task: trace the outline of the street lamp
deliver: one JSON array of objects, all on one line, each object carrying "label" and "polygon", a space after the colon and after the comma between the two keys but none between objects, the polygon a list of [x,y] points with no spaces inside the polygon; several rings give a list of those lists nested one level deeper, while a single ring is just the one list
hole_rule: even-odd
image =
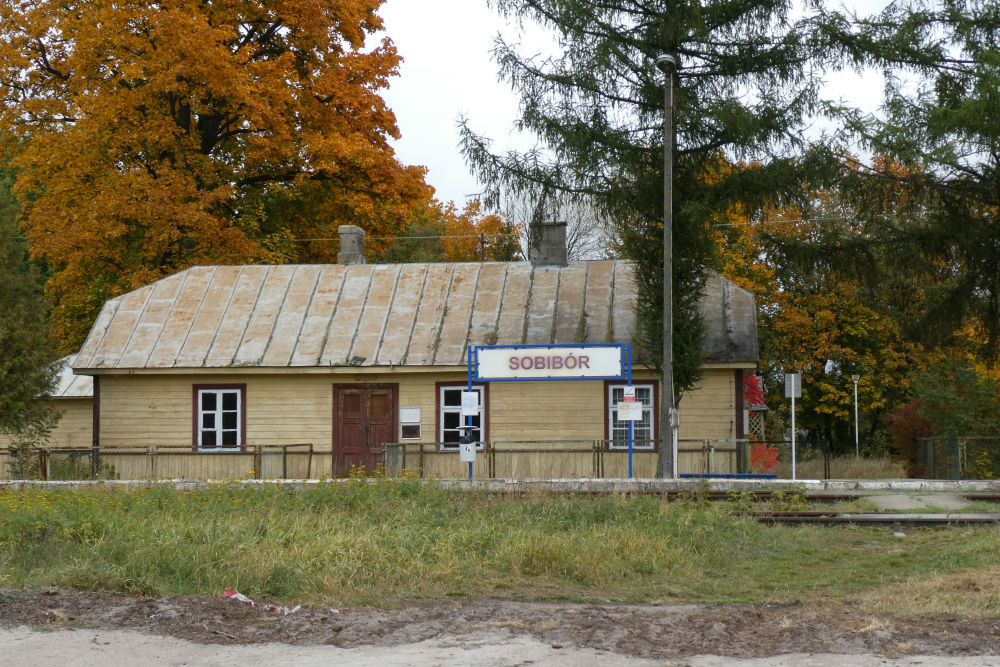
[{"label": "street lamp", "polygon": [[852,374],[851,376],[854,386],[854,422],[856,453],[856,459],[859,455],[858,419],[858,382],[860,378],[860,374]]},{"label": "street lamp", "polygon": [[665,75],[664,94],[664,207],[663,230],[663,321],[662,325],[663,341],[661,423],[670,440],[663,436],[658,462],[657,477],[677,477],[676,436],[677,423],[675,410],[673,368],[672,312],[672,194],[673,140],[674,136],[672,115],[673,103],[673,81],[678,62],[674,55],[662,54],[656,58],[655,65]]}]

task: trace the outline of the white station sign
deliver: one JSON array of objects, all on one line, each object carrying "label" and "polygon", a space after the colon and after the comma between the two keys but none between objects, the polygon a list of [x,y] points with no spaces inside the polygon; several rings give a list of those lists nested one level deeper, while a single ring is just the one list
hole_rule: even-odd
[{"label": "white station sign", "polygon": [[549,347],[489,347],[476,349],[476,376],[483,380],[506,380],[590,378],[616,378],[624,376],[623,349],[619,346],[587,346],[573,347],[553,346]]}]

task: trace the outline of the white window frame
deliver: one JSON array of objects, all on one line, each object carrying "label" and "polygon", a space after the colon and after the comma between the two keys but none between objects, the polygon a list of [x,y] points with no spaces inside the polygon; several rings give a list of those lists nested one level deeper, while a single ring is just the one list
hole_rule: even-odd
[{"label": "white window frame", "polygon": [[[648,383],[633,383],[632,385],[636,390],[636,399],[643,404],[643,419],[634,423],[633,437],[635,450],[653,450],[655,437],[655,385]],[[606,398],[608,431],[607,436],[609,450],[628,450],[627,435],[624,441],[615,441],[616,425],[624,424],[627,433],[627,422],[617,420],[617,404],[614,398],[615,390],[619,390],[623,395],[626,382],[616,384],[608,384],[606,388],[607,393]],[[646,399],[641,396],[647,394]]]},{"label": "white window frame", "polygon": [[[243,389],[232,387],[218,388],[197,388],[197,447],[199,451],[227,451],[238,450],[243,447]],[[233,410],[223,410],[223,397],[227,394],[236,394],[236,429],[224,429],[223,424],[223,414]],[[229,445],[220,444],[210,445],[203,445],[203,436],[206,431],[214,431],[216,435],[216,443],[222,443],[224,433],[235,433],[236,439],[235,444]],[[203,398],[207,395],[215,395],[215,410],[208,411],[203,408]],[[214,427],[205,428],[205,418],[208,414],[213,417]]]},{"label": "white window frame", "polygon": [[[468,390],[468,385],[464,384],[446,385],[448,384],[438,385],[438,411],[437,420],[438,426],[437,439],[440,444],[440,449],[447,451],[457,451],[459,447],[459,442],[449,443],[444,442],[445,430],[453,431],[457,429],[445,429],[445,413],[459,413],[460,424],[465,424],[465,418],[461,416],[461,405],[445,406],[445,391],[457,391],[464,392]],[[482,438],[485,430],[485,412],[486,390],[485,385],[472,385],[472,390],[479,393],[479,424],[478,428],[479,436],[477,443],[477,450],[483,451],[485,444]]]}]

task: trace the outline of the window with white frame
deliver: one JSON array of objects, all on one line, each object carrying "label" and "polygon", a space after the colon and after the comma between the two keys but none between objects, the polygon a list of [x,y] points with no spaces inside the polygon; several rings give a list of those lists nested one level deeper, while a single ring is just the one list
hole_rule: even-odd
[{"label": "window with white frame", "polygon": [[[642,404],[642,419],[633,422],[633,448],[638,449],[653,449],[655,435],[653,426],[654,408],[654,388],[652,384],[633,384],[635,391],[635,402]],[[624,400],[625,384],[607,384],[608,438],[611,449],[626,449],[628,445],[628,428],[629,422],[618,418],[618,404]]]},{"label": "window with white frame", "polygon": [[462,393],[468,390],[467,385],[441,385],[437,388],[439,393],[438,400],[439,409],[438,422],[438,439],[444,449],[457,449],[464,430],[460,428],[470,422],[472,426],[471,433],[477,443],[477,448],[482,449],[484,438],[483,432],[485,401],[485,388],[481,386],[473,386],[472,391],[478,393],[479,414],[469,417],[462,415]]},{"label": "window with white frame", "polygon": [[242,425],[243,421],[243,388],[198,388],[197,393],[197,446],[202,449],[239,448],[243,443]]}]

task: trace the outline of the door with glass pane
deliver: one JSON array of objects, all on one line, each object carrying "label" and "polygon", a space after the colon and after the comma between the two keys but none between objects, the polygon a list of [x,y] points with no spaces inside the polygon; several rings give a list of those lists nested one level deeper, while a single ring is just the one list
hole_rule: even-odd
[{"label": "door with glass pane", "polygon": [[372,471],[377,467],[382,446],[386,443],[396,442],[397,385],[358,385],[340,384],[333,387],[334,410],[333,421],[333,467],[335,474],[344,474],[354,471]]}]

